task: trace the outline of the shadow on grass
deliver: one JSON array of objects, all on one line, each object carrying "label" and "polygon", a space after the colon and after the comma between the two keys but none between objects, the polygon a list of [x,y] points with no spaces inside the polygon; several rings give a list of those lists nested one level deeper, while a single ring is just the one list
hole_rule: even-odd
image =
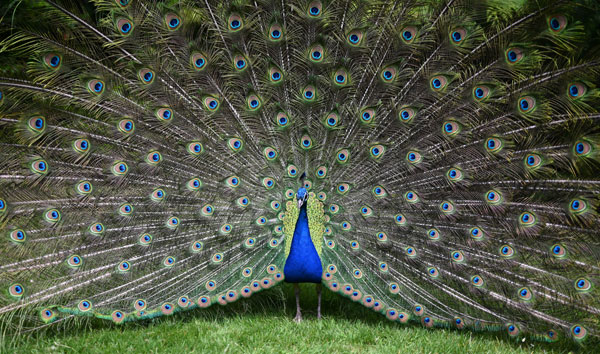
[{"label": "shadow on grass", "polygon": [[[1,338],[0,352],[10,351],[19,346],[34,343],[51,343],[56,340],[80,335],[87,332],[109,331],[125,333],[148,329],[161,325],[171,325],[175,326],[199,320],[207,320],[216,323],[224,323],[233,318],[264,317],[277,317],[284,321],[293,321],[296,309],[294,292],[291,284],[284,283],[257,294],[248,299],[243,299],[225,306],[215,304],[206,309],[196,309],[178,312],[171,316],[166,316],[134,322],[129,322],[118,325],[109,321],[92,318],[70,318],[25,335],[11,336],[7,333],[3,333]],[[425,329],[418,321],[402,324],[386,320],[384,316],[348,299],[330,291],[323,287],[322,298],[322,314],[324,318],[348,322],[349,326],[360,323],[374,329],[384,327],[406,328],[421,331],[446,331],[459,335],[469,335],[469,331],[449,328],[441,329]],[[564,352],[575,351],[590,352],[596,343],[586,343],[584,348],[566,337],[554,343],[534,342],[529,338],[524,342],[508,337],[504,331],[498,332],[479,331],[472,332],[475,339],[507,342],[516,349],[527,351]],[[301,284],[301,304],[304,321],[316,321],[317,298],[314,284]]]}]

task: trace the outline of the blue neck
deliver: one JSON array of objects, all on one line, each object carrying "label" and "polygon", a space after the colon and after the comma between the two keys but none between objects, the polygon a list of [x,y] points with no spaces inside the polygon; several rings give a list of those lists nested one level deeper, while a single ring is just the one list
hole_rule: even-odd
[{"label": "blue neck", "polygon": [[301,208],[295,228],[292,241],[291,249],[284,268],[285,281],[292,283],[310,282],[315,283],[321,283],[322,272],[323,272],[320,258],[311,239],[307,215],[306,202]]}]

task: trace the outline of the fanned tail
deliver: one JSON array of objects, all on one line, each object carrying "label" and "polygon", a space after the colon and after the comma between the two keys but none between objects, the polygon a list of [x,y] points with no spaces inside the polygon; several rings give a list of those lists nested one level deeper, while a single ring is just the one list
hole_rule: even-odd
[{"label": "fanned tail", "polygon": [[424,326],[503,330],[513,337],[527,334],[550,342],[569,335],[579,341],[599,334],[600,233],[598,229],[600,125],[598,32],[593,12],[599,7],[591,1],[325,1],[181,1],[147,2],[128,0],[44,1],[4,5],[13,15],[2,19],[0,86],[0,286],[0,326],[21,332],[73,316],[94,316],[119,323],[235,301],[281,282],[297,214],[293,202],[300,183],[309,191],[309,227],[324,268],[323,281],[328,288],[402,323],[420,321]]}]

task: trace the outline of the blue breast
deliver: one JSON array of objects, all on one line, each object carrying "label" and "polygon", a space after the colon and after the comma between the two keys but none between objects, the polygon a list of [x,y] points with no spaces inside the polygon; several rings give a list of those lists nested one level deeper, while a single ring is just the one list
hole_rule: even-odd
[{"label": "blue breast", "polygon": [[311,239],[308,222],[306,204],[301,208],[293,236],[291,248],[284,269],[285,281],[292,283],[310,282],[313,283],[321,283],[322,271],[322,266],[320,258]]}]

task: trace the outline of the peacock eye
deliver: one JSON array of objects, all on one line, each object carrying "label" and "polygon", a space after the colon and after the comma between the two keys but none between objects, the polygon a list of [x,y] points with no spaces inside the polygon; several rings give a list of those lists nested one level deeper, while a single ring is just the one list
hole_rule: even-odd
[{"label": "peacock eye", "polygon": [[538,168],[542,165],[542,159],[540,155],[533,153],[527,155],[526,156],[524,160],[526,168],[531,169],[529,170],[534,170]]},{"label": "peacock eye", "polygon": [[247,59],[240,55],[233,57],[233,62],[234,68],[238,71],[243,71],[247,66]]},{"label": "peacock eye", "polygon": [[437,75],[430,79],[430,88],[434,91],[436,92],[441,91],[446,88],[447,84],[448,84],[448,80],[445,76],[441,75]]},{"label": "peacock eye", "polygon": [[574,82],[576,83],[571,83],[568,87],[568,97],[574,100],[581,99],[579,98],[583,97],[587,90],[587,88],[584,84],[579,82]]},{"label": "peacock eye", "polygon": [[310,57],[313,61],[318,62],[322,61],[323,57],[323,48],[320,46],[316,46],[311,50],[310,55]]},{"label": "peacock eye", "polygon": [[427,231],[428,238],[434,241],[436,241],[440,239],[440,234],[438,230],[436,229],[431,229]]},{"label": "peacock eye", "polygon": [[344,86],[346,85],[348,80],[347,79],[348,74],[347,73],[344,69],[339,69],[333,74],[334,80],[335,83],[339,86]]},{"label": "peacock eye", "polygon": [[140,79],[142,83],[146,84],[150,84],[151,83],[154,81],[154,73],[151,69],[145,68],[138,71],[138,78]]},{"label": "peacock eye", "polygon": [[275,119],[278,125],[278,126],[282,128],[287,126],[289,122],[289,119],[286,113],[282,112],[279,112],[276,117]]},{"label": "peacock eye", "polygon": [[503,141],[499,138],[493,137],[491,137],[485,140],[485,147],[487,151],[493,153],[497,153],[501,151],[503,147]]},{"label": "peacock eye", "polygon": [[530,96],[526,96],[521,98],[520,98],[518,102],[519,110],[522,113],[530,113],[534,111],[536,107],[536,99]]},{"label": "peacock eye", "polygon": [[473,90],[473,96],[476,101],[484,101],[490,94],[490,88],[482,85],[483,86],[476,86]]},{"label": "peacock eye", "polygon": [[401,32],[401,37],[404,42],[405,43],[409,44],[413,42],[415,40],[417,31],[416,27],[410,26],[409,27],[405,27]]},{"label": "peacock eye", "polygon": [[458,28],[450,32],[450,38],[452,43],[456,45],[461,45],[465,38],[466,38],[467,32],[464,28]]},{"label": "peacock eye", "polygon": [[268,72],[269,74],[269,79],[273,84],[277,84],[280,83],[283,77],[283,74],[279,68],[273,67],[271,68],[270,68]]},{"label": "peacock eye", "polygon": [[47,54],[44,58],[44,63],[51,69],[55,70],[59,68],[61,64],[62,60],[60,55],[53,53],[49,53],[51,54]]},{"label": "peacock eye", "polygon": [[128,19],[120,18],[122,19],[118,19],[116,23],[116,27],[119,32],[122,36],[128,36],[131,34],[134,27],[133,22]]},{"label": "peacock eye", "polygon": [[244,24],[242,18],[237,14],[231,14],[228,20],[229,31],[236,32],[242,29]]},{"label": "peacock eye", "polygon": [[507,60],[509,64],[515,64],[519,62],[520,62],[523,57],[523,53],[521,49],[517,47],[513,47],[506,50],[505,54],[506,60]]},{"label": "peacock eye", "polygon": [[249,109],[252,111],[258,110],[261,106],[262,102],[260,98],[256,95],[252,94],[246,99],[247,104]]},{"label": "peacock eye", "polygon": [[318,17],[321,15],[322,11],[322,3],[319,1],[312,1],[308,6],[307,12],[310,17]]},{"label": "peacock eye", "polygon": [[316,91],[315,89],[311,84],[303,89],[302,94],[305,101],[308,102],[314,101],[316,96]]},{"label": "peacock eye", "polygon": [[204,107],[210,111],[208,112],[214,112],[218,109],[220,104],[219,100],[214,97],[210,96],[206,96],[202,102],[204,103]]},{"label": "peacock eye", "polygon": [[165,23],[166,23],[169,30],[176,30],[181,24],[181,20],[177,15],[173,13],[170,13],[165,16]]},{"label": "peacock eye", "polygon": [[198,71],[200,71],[204,69],[207,63],[207,61],[206,56],[200,53],[196,53],[191,56],[190,60],[194,69]]},{"label": "peacock eye", "polygon": [[363,31],[359,30],[352,30],[347,36],[347,43],[354,47],[358,46],[362,43],[364,35]]},{"label": "peacock eye", "polygon": [[380,76],[384,83],[391,83],[396,78],[397,74],[397,68],[393,66],[388,66],[382,70]]},{"label": "peacock eye", "polygon": [[559,33],[563,31],[566,27],[567,23],[567,20],[565,16],[561,15],[554,15],[549,17],[548,16],[547,22],[548,20],[548,25],[552,33]]},{"label": "peacock eye", "polygon": [[173,111],[169,108],[160,108],[156,110],[155,114],[157,118],[161,121],[166,122],[171,121],[173,118]]},{"label": "peacock eye", "polygon": [[46,128],[46,122],[45,117],[41,116],[34,116],[29,119],[27,123],[28,124],[28,128],[33,132],[37,134],[40,134],[44,132]]},{"label": "peacock eye", "polygon": [[272,24],[269,30],[269,36],[270,40],[275,41],[273,42],[278,41],[282,38],[283,32],[283,30],[281,26],[277,24]]},{"label": "peacock eye", "polygon": [[415,115],[415,110],[409,107],[405,107],[400,110],[398,114],[401,122],[407,123],[411,121]]},{"label": "peacock eye", "polygon": [[100,95],[104,91],[105,87],[105,85],[103,81],[98,79],[95,79],[88,81],[87,86],[88,90],[92,93],[96,95]]}]

